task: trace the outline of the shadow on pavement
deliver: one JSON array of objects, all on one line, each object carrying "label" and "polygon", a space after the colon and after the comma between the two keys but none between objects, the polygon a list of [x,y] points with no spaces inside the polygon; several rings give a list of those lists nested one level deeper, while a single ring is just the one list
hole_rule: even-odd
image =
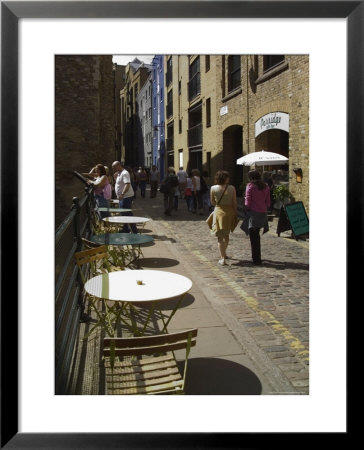
[{"label": "shadow on pavement", "polygon": [[279,270],[291,269],[294,270],[304,270],[308,271],[309,269],[309,264],[296,263],[279,261],[275,261],[267,260],[263,259],[263,263],[259,266],[255,266],[251,261],[239,261],[235,263],[231,263],[232,268],[233,267],[268,267]]},{"label": "shadow on pavement", "polygon": [[[188,360],[187,376],[185,387],[185,393],[188,395],[261,395],[262,391],[262,386],[257,376],[248,368],[235,362],[219,358],[192,358]],[[180,370],[184,369],[181,361]]]},{"label": "shadow on pavement", "polygon": [[152,231],[151,229],[147,229],[145,228],[140,230],[140,234],[144,234],[152,232]]},{"label": "shadow on pavement", "polygon": [[172,243],[176,243],[176,240],[173,238],[169,238],[165,236],[155,235],[157,234],[155,234],[150,235],[153,237],[154,241],[158,241],[156,240],[163,241],[168,241]]},{"label": "shadow on pavement", "polygon": [[[179,298],[158,302],[158,305],[162,311],[164,311],[173,310],[179,300]],[[179,309],[184,308],[194,303],[195,299],[193,295],[187,293],[178,308]]]},{"label": "shadow on pavement", "polygon": [[143,268],[162,268],[171,267],[181,264],[177,260],[169,258],[157,258],[147,257],[140,260],[140,267]]}]

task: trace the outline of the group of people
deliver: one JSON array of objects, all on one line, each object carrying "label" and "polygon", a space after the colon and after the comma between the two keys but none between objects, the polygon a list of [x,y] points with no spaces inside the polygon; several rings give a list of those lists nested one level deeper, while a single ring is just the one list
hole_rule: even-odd
[{"label": "group of people", "polygon": [[[178,208],[178,198],[186,200],[188,211],[203,214],[203,209],[213,210],[206,222],[207,222],[213,234],[217,237],[220,256],[218,263],[224,266],[228,257],[226,252],[229,242],[229,235],[236,227],[238,222],[236,190],[234,186],[230,184],[230,174],[226,171],[220,170],[216,173],[214,186],[209,187],[199,170],[194,168],[189,175],[181,166],[177,174],[173,167],[169,167],[166,176],[162,181],[160,191],[164,193],[164,213],[170,216],[172,210]],[[271,190],[268,184],[262,180],[260,172],[252,169],[248,174],[249,182],[246,187],[245,196],[245,216],[241,227],[250,238],[252,259],[254,265],[262,265],[261,255],[260,230],[268,231],[267,213],[271,206]],[[101,164],[97,164],[90,172],[84,175],[91,179],[88,183],[93,185],[96,204],[100,208],[110,206],[108,201],[113,196],[119,200],[119,207],[131,210],[135,192],[133,185],[133,172],[118,160],[112,163],[113,177],[109,174],[109,169]],[[149,176],[151,187],[151,199],[156,196],[159,180],[159,173],[156,166],[152,166]],[[139,185],[141,189],[142,197],[145,197],[145,185],[148,177],[139,175]],[[121,232],[129,232],[128,225],[124,225]],[[131,232],[137,233],[136,225],[131,225]],[[109,213],[99,212],[100,218],[106,217]],[[124,215],[132,215],[132,211],[124,213]],[[140,167],[140,174],[146,171]]]},{"label": "group of people", "polygon": [[[238,223],[236,188],[230,184],[230,176],[227,171],[221,170],[216,173],[214,186],[209,187],[198,169],[193,169],[189,175],[181,166],[176,175],[174,168],[170,167],[166,176],[162,183],[163,188],[161,190],[164,194],[164,214],[171,215],[172,210],[177,208],[178,198],[185,198],[188,210],[195,214],[197,209],[201,215],[206,207],[213,210],[206,222],[207,222],[213,234],[217,236],[220,256],[218,263],[225,266],[227,257],[226,251],[229,243],[229,235],[236,227]],[[267,213],[271,210],[272,196],[272,190],[270,185],[262,180],[259,170],[253,170],[248,173],[249,182],[246,187],[245,196],[245,216],[241,227],[250,239],[253,265],[262,265],[261,253],[260,232],[262,228],[265,233],[268,229],[268,222]]]},{"label": "group of people", "polygon": [[204,211],[209,211],[212,207],[209,196],[209,187],[206,180],[207,173],[204,173],[202,177],[198,169],[194,169],[188,174],[181,166],[176,175],[176,173],[173,167],[169,167],[165,178],[162,182],[163,187],[161,191],[164,193],[164,198],[165,214],[170,216],[173,209],[178,210],[178,199],[185,199],[188,211],[195,214],[199,212],[200,215],[204,215]]},{"label": "group of people", "polygon": [[[132,210],[132,204],[135,194],[132,184],[131,177],[131,169],[127,170],[126,166],[118,160],[112,163],[113,176],[111,176],[107,167],[101,164],[97,164],[89,173],[84,173],[83,175],[91,179],[88,183],[94,187],[95,202],[98,208],[109,208],[109,200],[113,197],[119,200],[119,208]],[[120,232],[129,232],[129,225],[124,224]],[[98,212],[100,219],[101,219],[110,215],[106,212]],[[131,224],[130,227],[131,232],[137,233],[137,228],[135,224]],[[122,213],[126,216],[131,216],[133,215],[131,211]]]},{"label": "group of people", "polygon": [[[213,234],[217,236],[218,242],[218,247],[220,255],[219,264],[225,265],[228,258],[226,251],[229,243],[229,238],[230,232],[234,231],[238,223],[236,191],[234,186],[230,185],[230,177],[228,171],[217,171],[215,178],[215,185],[211,187],[210,194],[211,203],[215,206],[214,211],[207,220],[207,222]],[[260,171],[253,170],[248,173],[249,182],[246,187],[245,196],[245,216],[241,227],[250,238],[251,248],[251,252],[253,264],[258,265],[262,265],[261,253],[260,230],[268,231],[268,223],[267,212],[271,203],[271,195],[269,186],[262,181]]]}]

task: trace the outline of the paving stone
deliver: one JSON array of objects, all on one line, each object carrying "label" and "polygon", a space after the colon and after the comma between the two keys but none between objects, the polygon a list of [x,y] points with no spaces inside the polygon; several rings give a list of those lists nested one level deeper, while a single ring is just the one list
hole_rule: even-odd
[{"label": "paving stone", "polygon": [[286,372],[290,371],[294,371],[298,372],[306,368],[305,367],[305,366],[298,362],[291,362],[293,363],[288,363],[280,364],[279,367],[282,371]]},{"label": "paving stone", "polygon": [[264,327],[264,323],[258,322],[253,322],[251,323],[246,323],[246,326],[249,327]]},{"label": "paving stone", "polygon": [[284,352],[288,351],[288,348],[284,346],[272,346],[264,348],[265,351],[270,352]]},{"label": "paving stone", "polygon": [[[279,370],[287,372],[293,364],[282,364],[282,358],[297,358],[297,363],[291,371],[297,373],[308,365],[307,361],[303,362],[303,357],[291,352],[290,341],[286,339],[287,332],[304,344],[309,344],[309,285],[308,280],[309,270],[309,242],[300,241],[298,246],[296,241],[290,237],[290,231],[278,238],[275,232],[277,221],[273,222],[270,232],[262,237],[262,255],[265,263],[260,267],[251,266],[250,243],[239,228],[231,235],[228,253],[232,258],[227,267],[222,267],[217,264],[218,256],[216,238],[209,235],[206,229],[205,216],[188,215],[181,207],[168,221],[158,211],[158,203],[162,204],[162,197],[154,200],[155,204],[149,207],[147,203],[141,205],[141,212],[144,205],[150,216],[163,219],[158,223],[160,239],[168,239],[168,245],[179,251],[186,265],[200,276],[205,286],[213,291],[215,299],[219,300],[236,322],[236,327],[243,327]],[[308,393],[308,386],[297,386],[296,391]],[[265,333],[265,327],[273,333]],[[233,286],[241,290],[239,293]]]},{"label": "paving stone", "polygon": [[308,387],[309,385],[309,381],[308,379],[306,380],[294,380],[292,381],[292,385],[296,387]]}]

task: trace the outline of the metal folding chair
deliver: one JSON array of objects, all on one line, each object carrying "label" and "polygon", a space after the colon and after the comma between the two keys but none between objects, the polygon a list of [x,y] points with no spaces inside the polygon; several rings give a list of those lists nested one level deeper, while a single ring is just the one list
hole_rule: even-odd
[{"label": "metal folding chair", "polygon": [[[191,347],[196,346],[197,329],[191,329],[186,331],[154,336],[149,336],[125,338],[105,338],[103,352],[105,363],[107,390],[107,395],[152,394],[184,394],[184,389],[187,371],[187,363]],[[180,371],[174,351],[185,349],[185,355],[182,373]],[[141,358],[142,355],[149,356],[148,358]]]}]

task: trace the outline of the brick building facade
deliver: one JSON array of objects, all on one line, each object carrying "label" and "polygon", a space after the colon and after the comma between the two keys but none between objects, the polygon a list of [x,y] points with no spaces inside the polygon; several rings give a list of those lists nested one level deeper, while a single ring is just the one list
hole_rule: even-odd
[{"label": "brick building facade", "polygon": [[84,186],[73,174],[73,170],[80,172],[88,172],[96,163],[101,163],[110,167],[116,156],[115,81],[115,73],[113,69],[112,56],[59,55],[55,56],[55,188],[56,228],[69,212],[73,197],[83,195]]},{"label": "brick building facade", "polygon": [[120,91],[121,107],[121,131],[122,135],[121,144],[121,148],[122,158],[128,166],[135,167],[140,165],[144,162],[139,161],[140,151],[138,145],[141,141],[138,135],[140,136],[140,123],[138,97],[141,89],[149,78],[152,66],[145,64],[136,58],[125,66],[125,87]]},{"label": "brick building facade", "polygon": [[149,77],[141,88],[137,98],[138,108],[138,124],[137,128],[138,150],[138,165],[144,167],[152,167],[152,142],[153,138],[152,127],[152,74],[150,73]]},{"label": "brick building facade", "polygon": [[[242,193],[241,186],[246,183],[248,168],[236,165],[236,159],[251,152],[263,150],[279,153],[289,158],[289,164],[285,166],[271,166],[270,170],[279,169],[287,176],[289,188],[295,199],[303,201],[307,211],[309,207],[309,57],[305,55],[165,55],[165,88],[166,120],[165,128],[166,138],[167,166],[182,167],[189,169],[198,168],[207,171],[212,178],[218,169],[228,170],[231,175],[231,182],[237,187],[238,193]],[[301,168],[303,174],[302,183],[297,183],[294,169]]]}]

